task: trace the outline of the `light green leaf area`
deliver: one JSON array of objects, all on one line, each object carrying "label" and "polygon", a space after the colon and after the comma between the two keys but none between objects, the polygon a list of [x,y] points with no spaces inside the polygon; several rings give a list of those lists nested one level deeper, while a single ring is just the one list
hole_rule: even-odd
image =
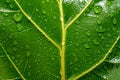
[{"label": "light green leaf area", "polygon": [[113,80],[118,80],[120,74],[118,73],[120,70],[119,66],[120,60],[120,41],[119,43],[120,35],[120,1],[118,0],[33,0],[0,0],[0,80],[78,80],[102,80],[106,79]]}]

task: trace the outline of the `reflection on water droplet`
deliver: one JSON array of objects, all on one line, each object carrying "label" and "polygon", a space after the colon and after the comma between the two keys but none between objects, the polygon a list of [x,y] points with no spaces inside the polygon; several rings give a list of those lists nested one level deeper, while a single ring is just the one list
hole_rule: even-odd
[{"label": "reflection on water droplet", "polygon": [[94,8],[94,12],[97,14],[102,12],[102,7],[100,6],[95,6]]},{"label": "reflection on water droplet", "polygon": [[115,17],[113,20],[113,24],[117,24],[117,19]]},{"label": "reflection on water droplet", "polygon": [[22,31],[23,27],[21,24],[18,24],[17,27],[19,32]]},{"label": "reflection on water droplet", "polygon": [[87,50],[88,49],[91,47],[87,44],[84,44],[84,46]]},{"label": "reflection on water droplet", "polygon": [[15,13],[14,16],[14,20],[18,22],[22,20],[23,15],[22,14],[18,12],[19,13]]},{"label": "reflection on water droplet", "polygon": [[110,60],[110,62],[115,63],[120,63],[120,58],[112,58],[114,59]]}]

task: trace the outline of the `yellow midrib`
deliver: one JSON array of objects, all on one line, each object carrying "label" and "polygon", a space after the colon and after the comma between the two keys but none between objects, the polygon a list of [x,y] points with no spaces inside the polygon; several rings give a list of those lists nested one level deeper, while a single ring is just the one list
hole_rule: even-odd
[{"label": "yellow midrib", "polygon": [[[61,62],[61,80],[65,80],[65,48],[66,36],[66,32],[67,30],[71,25],[72,24],[77,20],[80,16],[87,8],[90,4],[91,4],[92,0],[89,0],[89,1],[85,7],[70,21],[65,27],[64,22],[64,16],[62,4],[62,0],[56,0],[59,5],[60,11],[61,26],[62,30],[62,47],[61,47],[52,39],[36,24],[25,12],[17,1],[18,0],[14,0],[16,4],[17,4],[21,11],[24,15],[25,17],[26,15],[26,17],[36,28],[37,29],[52,43],[60,50]],[[86,71],[77,76],[72,79],[75,80],[79,78],[92,70],[97,66],[102,63],[109,53],[113,48],[119,39],[120,38],[119,36],[108,52],[105,57],[101,60],[97,64]]]}]

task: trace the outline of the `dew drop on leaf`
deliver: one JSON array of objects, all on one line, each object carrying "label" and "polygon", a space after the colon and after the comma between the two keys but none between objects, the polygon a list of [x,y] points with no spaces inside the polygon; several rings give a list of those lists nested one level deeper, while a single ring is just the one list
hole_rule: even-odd
[{"label": "dew drop on leaf", "polygon": [[111,1],[107,1],[106,5],[109,7],[113,4],[112,3]]},{"label": "dew drop on leaf", "polygon": [[27,58],[28,57],[32,54],[28,51],[27,53],[26,53]]},{"label": "dew drop on leaf", "polygon": [[42,12],[45,16],[46,12],[44,9]]},{"label": "dew drop on leaf", "polygon": [[113,20],[113,24],[117,24],[117,19],[115,17]]},{"label": "dew drop on leaf", "polygon": [[93,41],[94,45],[98,46],[99,44],[99,43],[95,38]]},{"label": "dew drop on leaf", "polygon": [[23,27],[21,24],[18,24],[17,27],[19,32],[22,31]]},{"label": "dew drop on leaf", "polygon": [[35,8],[36,12],[40,11],[36,8],[36,10]]},{"label": "dew drop on leaf", "polygon": [[18,22],[21,21],[23,16],[22,13],[18,13],[20,12],[14,14],[14,20]]},{"label": "dew drop on leaf", "polygon": [[88,32],[86,32],[86,34],[88,37],[92,35],[91,34],[88,30]]},{"label": "dew drop on leaf", "polygon": [[46,0],[46,2],[49,2],[49,0]]},{"label": "dew drop on leaf", "polygon": [[10,8],[14,8],[14,4],[12,3],[10,4],[9,5]]},{"label": "dew drop on leaf", "polygon": [[100,6],[95,6],[94,8],[94,12],[97,14],[102,12],[102,7]]},{"label": "dew drop on leaf", "polygon": [[10,0],[6,0],[7,3],[10,3],[12,1]]},{"label": "dew drop on leaf", "polygon": [[106,31],[105,29],[100,26],[101,27],[99,27],[95,30],[100,33],[102,33]]},{"label": "dew drop on leaf", "polygon": [[97,19],[97,24],[101,24],[102,23],[101,19]]},{"label": "dew drop on leaf", "polygon": [[10,14],[6,12],[2,15],[4,15],[6,17]]},{"label": "dew drop on leaf", "polygon": [[84,44],[84,46],[87,50],[88,49],[91,47],[87,44]]}]

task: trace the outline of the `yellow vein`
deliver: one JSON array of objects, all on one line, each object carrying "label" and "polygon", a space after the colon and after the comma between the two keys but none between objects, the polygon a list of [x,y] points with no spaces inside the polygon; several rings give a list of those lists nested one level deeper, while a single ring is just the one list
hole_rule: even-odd
[{"label": "yellow vein", "polygon": [[72,79],[72,80],[76,80],[81,77],[93,70],[95,68],[103,62],[104,62],[104,61],[107,57],[112,51],[115,46],[119,40],[120,38],[120,37],[119,35],[111,47],[103,58],[104,59],[102,59],[96,64],[92,67],[86,71],[77,76]]},{"label": "yellow vein", "polygon": [[24,15],[24,17],[25,15],[27,19],[33,24],[36,29],[37,27],[37,31],[38,29],[48,40],[52,43],[60,50],[60,46],[53,40],[40,28],[31,18],[32,17],[28,17],[30,16],[25,12],[17,1],[18,0],[14,0],[17,5],[21,11]]},{"label": "yellow vein", "polygon": [[62,47],[60,52],[61,60],[61,80],[65,80],[65,42],[66,36],[66,32],[64,24],[64,16],[63,11],[62,0],[60,0],[59,5],[60,13],[60,17],[62,30]]},{"label": "yellow vein", "polygon": [[60,1],[56,0],[58,4],[60,3],[58,2]]},{"label": "yellow vein", "polygon": [[0,42],[0,45],[1,47],[8,59],[16,70],[23,80],[26,80],[17,67],[10,57],[7,53],[5,49]]},{"label": "yellow vein", "polygon": [[87,7],[91,4],[92,0],[89,0],[89,1],[85,7],[72,19],[66,26],[65,28],[68,29],[68,27],[78,19],[79,16],[80,18],[80,16],[87,8]]}]

